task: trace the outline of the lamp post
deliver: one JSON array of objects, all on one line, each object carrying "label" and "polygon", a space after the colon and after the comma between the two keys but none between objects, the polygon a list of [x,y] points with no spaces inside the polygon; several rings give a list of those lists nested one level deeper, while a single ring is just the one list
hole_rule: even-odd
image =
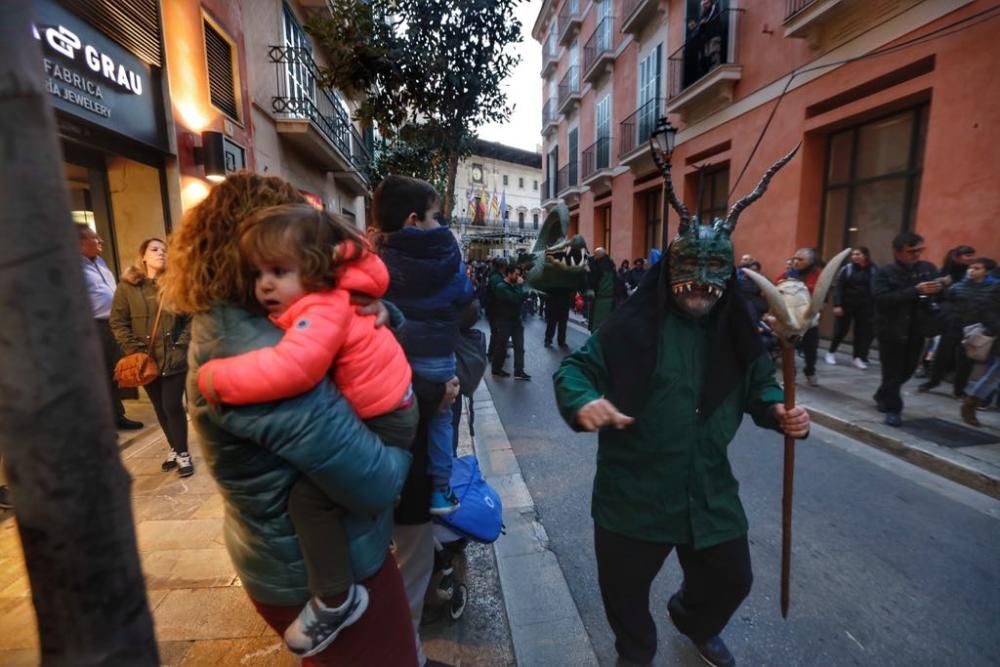
[{"label": "lamp post", "polygon": [[664,185],[662,194],[663,246],[668,244],[668,216],[669,208],[666,190],[666,176],[670,169],[671,156],[675,146],[677,130],[670,123],[668,117],[664,116],[657,120],[655,127],[650,136],[650,149],[653,155],[654,161],[664,174]]}]

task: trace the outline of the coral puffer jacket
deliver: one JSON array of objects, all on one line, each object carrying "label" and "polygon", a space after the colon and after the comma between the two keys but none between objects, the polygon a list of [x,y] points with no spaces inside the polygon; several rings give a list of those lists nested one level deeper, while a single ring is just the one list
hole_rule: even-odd
[{"label": "coral puffer jacket", "polygon": [[389,281],[388,271],[378,255],[365,251],[361,257],[343,266],[334,289],[307,294],[279,316],[270,319],[285,332],[278,344],[231,357],[208,361],[199,371],[198,384],[200,392],[212,402],[241,405],[275,401],[298,395],[314,387],[328,373],[360,417],[365,419],[388,413],[399,406],[411,385],[411,370],[401,346],[388,327],[374,327],[375,315],[359,315],[350,301],[352,291],[379,299],[385,292]]}]

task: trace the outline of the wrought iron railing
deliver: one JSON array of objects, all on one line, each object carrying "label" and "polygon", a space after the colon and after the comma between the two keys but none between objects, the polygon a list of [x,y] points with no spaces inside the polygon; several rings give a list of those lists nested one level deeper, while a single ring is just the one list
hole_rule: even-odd
[{"label": "wrought iron railing", "polygon": [[568,30],[573,22],[578,22],[581,20],[580,9],[580,0],[566,0],[560,13],[558,19],[558,27],[557,31],[560,42],[564,41]]},{"label": "wrought iron railing", "polygon": [[656,0],[625,0],[622,4],[622,15],[625,24],[631,18],[640,7],[648,2]]},{"label": "wrought iron railing", "polygon": [[656,125],[657,119],[662,115],[665,108],[665,100],[661,98],[653,98],[642,104],[639,108],[620,123],[619,156],[629,155],[638,147],[645,147]]},{"label": "wrought iron railing", "polygon": [[526,220],[523,225],[517,219],[508,219],[505,226],[505,221],[498,219],[481,219],[465,217],[456,217],[449,223],[452,229],[461,232],[477,234],[482,233],[511,233],[537,235],[538,229],[534,226],[532,221]]},{"label": "wrought iron railing", "polygon": [[568,163],[559,169],[557,176],[557,192],[560,196],[571,188],[577,187],[578,183],[578,164],[575,160]]},{"label": "wrought iron railing", "polygon": [[560,82],[558,89],[558,102],[560,109],[570,96],[575,95],[579,95],[580,91],[580,83],[579,68],[576,66],[570,66]]},{"label": "wrought iron railing", "polygon": [[668,58],[669,88],[669,98],[675,97],[718,67],[735,62],[735,28],[739,9],[726,9],[717,13],[712,17],[698,24],[688,32],[687,41]]},{"label": "wrought iron railing", "polygon": [[[584,72],[589,72],[593,66],[603,54],[612,52],[616,46],[617,31],[614,30],[614,16],[606,16],[597,25],[585,44],[584,49]],[[610,0],[603,0],[609,3]]]},{"label": "wrought iron railing", "polygon": [[322,74],[307,48],[271,45],[268,49],[269,60],[276,65],[276,94],[271,97],[272,112],[280,118],[309,120],[332,145],[363,175],[371,159],[371,150],[354,126],[333,90],[319,85]]},{"label": "wrought iron railing", "polygon": [[813,3],[817,0],[786,0],[785,20],[787,20],[800,11]]},{"label": "wrought iron railing", "polygon": [[558,123],[559,115],[557,98],[551,97],[543,103],[542,116],[542,124],[543,128],[547,127],[548,125]]},{"label": "wrought iron railing", "polygon": [[603,137],[599,137],[596,142],[584,150],[582,154],[582,179],[587,179],[598,171],[610,168],[611,146],[612,137],[608,136]]}]

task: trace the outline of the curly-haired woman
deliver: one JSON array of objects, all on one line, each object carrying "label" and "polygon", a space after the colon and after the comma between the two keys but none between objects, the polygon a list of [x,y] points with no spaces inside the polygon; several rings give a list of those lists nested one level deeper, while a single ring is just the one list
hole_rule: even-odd
[{"label": "curly-haired woman", "polygon": [[239,259],[240,222],[262,207],[304,202],[294,187],[281,179],[240,172],[220,183],[190,212],[171,241],[171,270],[163,285],[168,305],[194,314],[187,390],[190,416],[201,440],[205,461],[219,485],[226,508],[225,537],[227,548],[243,585],[261,616],[280,636],[310,598],[306,571],[298,540],[287,511],[289,492],[298,478],[305,475],[346,511],[343,519],[354,575],[369,591],[370,603],[367,612],[326,650],[302,661],[304,665],[385,665],[413,667],[418,661],[405,591],[389,546],[392,527],[392,506],[405,480],[411,456],[402,449],[385,447],[362,423],[336,388],[326,379],[308,393],[283,401],[234,407],[212,407],[198,391],[197,370],[209,360],[275,345],[283,333],[268,320],[253,296],[253,277]]}]

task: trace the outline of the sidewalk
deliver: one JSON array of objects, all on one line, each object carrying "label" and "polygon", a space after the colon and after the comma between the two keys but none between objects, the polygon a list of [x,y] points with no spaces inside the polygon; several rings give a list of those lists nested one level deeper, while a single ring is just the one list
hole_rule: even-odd
[{"label": "sidewalk", "polygon": [[[125,404],[128,415],[146,423],[144,430],[120,433],[123,463],[133,477],[132,496],[137,538],[162,665],[211,665],[215,667],[278,667],[298,662],[257,614],[242,589],[224,546],[222,534],[223,505],[215,483],[205,467],[196,436],[190,439],[196,474],[186,479],[159,470],[167,446],[148,403],[130,401]],[[476,544],[468,546],[465,582],[470,592],[462,620],[451,624],[447,619],[420,628],[427,657],[454,665],[514,665],[513,651],[492,547]],[[39,665],[37,633],[29,586],[13,514],[0,512],[0,665]],[[468,452],[472,445],[463,420],[461,446]]]},{"label": "sidewalk", "polygon": [[[797,402],[808,408],[814,421],[864,443],[886,451],[911,463],[995,498],[1000,498],[1000,412],[995,407],[976,413],[983,428],[970,427],[962,422],[959,414],[960,402],[951,396],[951,383],[945,382],[927,394],[916,391],[922,379],[914,378],[903,387],[904,412],[902,428],[888,427],[883,422],[884,416],[876,411],[872,397],[880,383],[879,363],[875,357],[867,370],[862,371],[849,366],[850,355],[837,354],[837,366],[826,365],[822,359],[830,341],[822,340],[817,370],[820,386],[814,389],[806,385],[804,376],[800,371],[796,384]],[[581,315],[571,311],[570,322],[585,332],[587,326]],[[797,365],[801,372],[803,361],[797,356]]]}]

